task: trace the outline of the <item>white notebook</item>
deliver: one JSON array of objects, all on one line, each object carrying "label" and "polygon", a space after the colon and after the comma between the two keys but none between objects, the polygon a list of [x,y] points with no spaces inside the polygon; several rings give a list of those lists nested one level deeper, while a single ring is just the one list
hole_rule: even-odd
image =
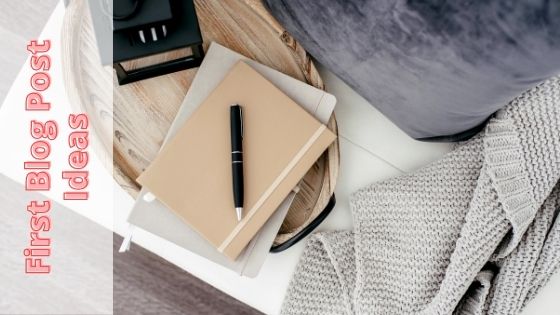
[{"label": "white notebook", "polygon": [[[234,271],[241,275],[255,277],[263,264],[275,237],[284,219],[295,196],[294,192],[290,193],[255,237],[236,260],[232,261],[218,251],[207,241],[155,198],[147,190],[142,189],[128,219],[132,226],[140,228],[174,243],[207,259]],[[223,79],[229,71],[239,60],[243,60],[321,122],[326,124],[332,114],[336,101],[334,96],[247,58],[216,43],[212,43],[209,48],[204,60],[197,73],[164,142],[167,142],[187,120],[194,111],[207,97]],[[122,248],[127,248],[132,238],[132,234],[125,238]]]}]

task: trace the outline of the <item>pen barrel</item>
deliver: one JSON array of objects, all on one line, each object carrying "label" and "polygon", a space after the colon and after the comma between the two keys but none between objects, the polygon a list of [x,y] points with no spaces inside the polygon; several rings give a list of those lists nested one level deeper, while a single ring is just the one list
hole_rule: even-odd
[{"label": "pen barrel", "polygon": [[230,113],[230,124],[231,146],[232,152],[243,152],[242,146],[243,138],[243,126],[241,108],[239,105],[231,106]]},{"label": "pen barrel", "polygon": [[244,197],[244,191],[243,170],[243,166],[242,162],[232,163],[232,171],[233,189],[234,207],[243,207]]},{"label": "pen barrel", "polygon": [[242,108],[238,104],[230,107],[231,146],[232,170],[233,191],[234,205],[236,208],[243,207],[244,197],[243,163],[243,121]]}]

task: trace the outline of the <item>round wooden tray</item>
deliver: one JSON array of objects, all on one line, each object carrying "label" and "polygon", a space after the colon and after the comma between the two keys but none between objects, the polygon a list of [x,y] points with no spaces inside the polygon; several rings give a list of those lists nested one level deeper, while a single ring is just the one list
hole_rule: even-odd
[{"label": "round wooden tray", "polygon": [[[89,114],[93,131],[100,140],[96,151],[101,153],[107,167],[113,167],[115,181],[135,198],[140,188],[135,180],[156,156],[164,138],[198,69],[191,69],[119,87],[111,67],[101,67],[97,52],[97,47],[86,0],[71,1],[65,15],[62,38],[64,75],[68,95],[76,111],[84,111]],[[310,58],[300,45],[290,36],[266,10],[260,0],[201,0],[195,2],[206,50],[209,43],[214,41],[270,67],[320,88],[324,88],[322,80]],[[283,243],[297,233],[322,211],[333,193],[339,166],[339,153],[338,142],[334,142],[306,175],[300,185],[300,190],[276,239],[275,244]],[[184,50],[151,57],[147,60],[129,62],[128,67],[133,68],[156,62],[173,59],[186,54]],[[327,126],[333,131],[337,132],[336,120],[333,114]]]}]

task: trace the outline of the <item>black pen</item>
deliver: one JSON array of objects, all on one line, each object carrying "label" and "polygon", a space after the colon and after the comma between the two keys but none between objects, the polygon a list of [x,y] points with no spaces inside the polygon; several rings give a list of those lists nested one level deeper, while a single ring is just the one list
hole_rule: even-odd
[{"label": "black pen", "polygon": [[232,173],[233,191],[234,205],[238,221],[241,220],[243,211],[244,193],[243,168],[243,115],[241,106],[237,105],[230,106],[230,117],[232,161]]}]

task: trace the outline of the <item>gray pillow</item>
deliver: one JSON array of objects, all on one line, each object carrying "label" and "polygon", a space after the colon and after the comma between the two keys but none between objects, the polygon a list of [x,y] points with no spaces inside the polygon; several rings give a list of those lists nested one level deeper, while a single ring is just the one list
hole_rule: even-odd
[{"label": "gray pillow", "polygon": [[285,27],[313,56],[345,81],[413,138],[453,140],[463,139],[475,133],[490,115],[527,89],[560,72],[560,0],[496,0],[490,1],[460,0],[266,0],[270,10]]}]

